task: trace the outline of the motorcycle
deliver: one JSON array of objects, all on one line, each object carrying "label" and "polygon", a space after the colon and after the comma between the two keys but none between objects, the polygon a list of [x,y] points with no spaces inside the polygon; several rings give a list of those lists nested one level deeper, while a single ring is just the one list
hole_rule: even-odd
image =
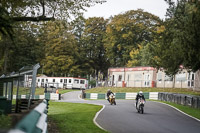
[{"label": "motorcycle", "polygon": [[138,100],[138,106],[137,104],[138,108],[137,106],[136,108],[138,112],[139,113],[143,114],[144,112],[144,108],[145,100],[141,98],[139,99]]},{"label": "motorcycle", "polygon": [[110,104],[112,105],[112,104],[116,105],[115,96],[114,94],[110,94],[109,99]]}]

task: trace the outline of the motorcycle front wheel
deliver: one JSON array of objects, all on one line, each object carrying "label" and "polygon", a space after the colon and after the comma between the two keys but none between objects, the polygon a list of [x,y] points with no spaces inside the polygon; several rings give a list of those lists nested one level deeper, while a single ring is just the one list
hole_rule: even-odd
[{"label": "motorcycle front wheel", "polygon": [[141,113],[143,114],[144,113],[144,109],[141,105]]}]

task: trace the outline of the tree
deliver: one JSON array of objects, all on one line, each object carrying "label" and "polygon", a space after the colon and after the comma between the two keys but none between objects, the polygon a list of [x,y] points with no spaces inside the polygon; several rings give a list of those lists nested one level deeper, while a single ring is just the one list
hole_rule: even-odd
[{"label": "tree", "polygon": [[77,49],[75,39],[73,35],[70,31],[70,28],[68,24],[63,21],[57,21],[53,22],[48,22],[46,28],[45,26],[46,32],[46,37],[47,39],[45,43],[45,57],[42,61],[41,64],[43,65],[44,73],[45,73],[52,76],[72,76],[76,75],[78,71],[77,70],[78,66],[76,65],[76,61],[74,57],[76,57],[77,51]]},{"label": "tree", "polygon": [[75,57],[77,60],[77,62],[79,66],[79,75],[81,75],[83,77],[89,76],[92,72],[92,68],[89,63],[87,57],[87,50],[86,52],[87,47],[85,47],[84,38],[83,36],[85,27],[85,23],[86,21],[84,17],[80,16],[80,17],[76,19],[73,22],[72,20],[71,26],[73,27],[72,30],[73,33],[75,37],[77,47],[78,51],[79,54]]},{"label": "tree", "polygon": [[107,20],[103,20],[105,19],[101,17],[94,17],[86,20],[85,25],[85,27],[83,37],[84,45],[83,47],[84,51],[86,54],[85,58],[87,58],[87,61],[93,71],[93,73],[96,72],[95,75],[97,76],[99,72],[100,71],[104,73],[105,74],[107,73],[108,65],[107,57],[106,57],[104,45],[104,39],[106,31]]},{"label": "tree", "polygon": [[125,66],[130,59],[131,61],[130,52],[139,49],[138,45],[142,45],[141,44],[145,46],[148,42],[152,41],[152,32],[156,29],[156,25],[160,24],[160,19],[156,16],[144,11],[140,9],[138,10],[133,10],[126,12],[122,14],[117,15],[109,21],[112,21],[108,24],[106,32],[107,34],[106,40],[105,38],[106,43],[105,45],[107,54],[109,58],[110,64],[111,62],[112,67],[116,67]]},{"label": "tree", "polygon": [[[19,34],[15,35],[14,29],[17,28],[21,28],[24,30],[21,26],[23,26],[24,22],[31,25],[29,27],[34,24],[38,24],[38,25],[42,24],[42,21],[48,21],[57,19],[60,20],[66,20],[71,18],[75,18],[80,15],[82,15],[82,13],[85,9],[85,7],[89,7],[95,5],[93,4],[103,3],[103,1],[80,0],[47,0],[17,0],[19,1],[11,0],[1,0],[0,5],[0,41],[2,41],[3,45],[1,50],[0,51],[4,51],[0,54],[0,68],[1,72],[6,73],[7,69],[9,69],[7,63],[9,62],[8,59],[8,55],[12,55],[9,52],[10,47],[17,47],[15,43],[16,43],[15,39],[18,40],[15,36],[20,36]],[[8,39],[7,38],[9,35],[12,42]],[[39,33],[33,32],[37,35]],[[32,37],[36,37],[37,36],[33,35]],[[35,39],[37,43],[38,43],[36,38]],[[33,23],[28,23],[28,22],[32,22]],[[25,28],[26,28],[27,31],[27,25]],[[13,49],[14,51],[15,53],[15,49]],[[38,29],[40,29],[39,26]]]},{"label": "tree", "polygon": [[22,0],[18,1],[8,0],[1,0],[0,6],[9,13],[10,19],[14,21],[37,21],[35,22],[44,21],[54,20],[55,18],[60,19],[64,19],[64,20],[68,19],[73,16],[79,16],[85,8],[85,7],[89,7],[95,4],[99,3],[103,3],[103,1],[80,0],[34,0]]},{"label": "tree", "polygon": [[199,0],[192,0],[188,1],[182,0],[177,1],[177,5],[169,0],[165,0],[169,3],[170,6],[167,13],[168,18],[166,22],[166,26],[167,26],[164,39],[168,37],[169,33],[173,33],[171,35],[171,40],[169,44],[171,43],[170,47],[176,47],[176,53],[180,53],[179,57],[180,63],[179,61],[179,65],[183,65],[184,67],[192,70],[195,71],[199,70],[200,66],[200,52],[199,54],[200,49],[199,45],[200,39],[200,4]]},{"label": "tree", "polygon": [[20,69],[22,67],[28,65],[32,65],[37,63],[38,61],[39,53],[41,52],[40,43],[37,42],[34,32],[33,27],[35,26],[37,26],[32,24],[31,27],[29,27],[30,25],[26,23],[21,23],[23,24],[17,25],[15,26],[18,27],[13,30],[13,34],[14,40],[10,40],[8,37],[1,40],[0,45],[1,49],[0,50],[0,63],[0,74],[2,73],[6,74],[8,72],[16,71]]}]

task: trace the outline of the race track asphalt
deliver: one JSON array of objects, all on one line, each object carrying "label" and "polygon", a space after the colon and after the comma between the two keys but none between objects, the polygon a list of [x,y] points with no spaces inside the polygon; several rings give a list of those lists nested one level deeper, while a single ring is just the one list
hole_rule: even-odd
[{"label": "race track asphalt", "polygon": [[70,92],[63,95],[62,96],[62,100],[59,101],[62,102],[72,102],[79,103],[100,104],[104,104],[105,106],[104,110],[99,114],[96,120],[97,123],[103,128],[109,132],[116,133],[200,133],[200,121],[198,121],[183,114],[173,108],[158,102],[148,101],[146,102],[144,110],[144,114],[138,114],[134,106],[135,100],[116,100],[117,104],[118,105],[110,105],[107,100],[84,100],[79,98],[78,96],[80,95],[80,91],[76,91],[74,92]]}]

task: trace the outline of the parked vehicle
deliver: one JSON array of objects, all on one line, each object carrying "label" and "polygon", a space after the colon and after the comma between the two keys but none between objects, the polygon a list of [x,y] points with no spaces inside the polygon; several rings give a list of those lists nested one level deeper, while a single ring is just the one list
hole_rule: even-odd
[{"label": "parked vehicle", "polygon": [[60,88],[69,89],[87,89],[88,87],[88,80],[84,78],[70,77],[54,77],[40,76],[39,78],[38,76],[36,81],[37,87],[44,87],[46,83],[47,87],[51,87],[52,86],[56,88],[56,89]]}]

